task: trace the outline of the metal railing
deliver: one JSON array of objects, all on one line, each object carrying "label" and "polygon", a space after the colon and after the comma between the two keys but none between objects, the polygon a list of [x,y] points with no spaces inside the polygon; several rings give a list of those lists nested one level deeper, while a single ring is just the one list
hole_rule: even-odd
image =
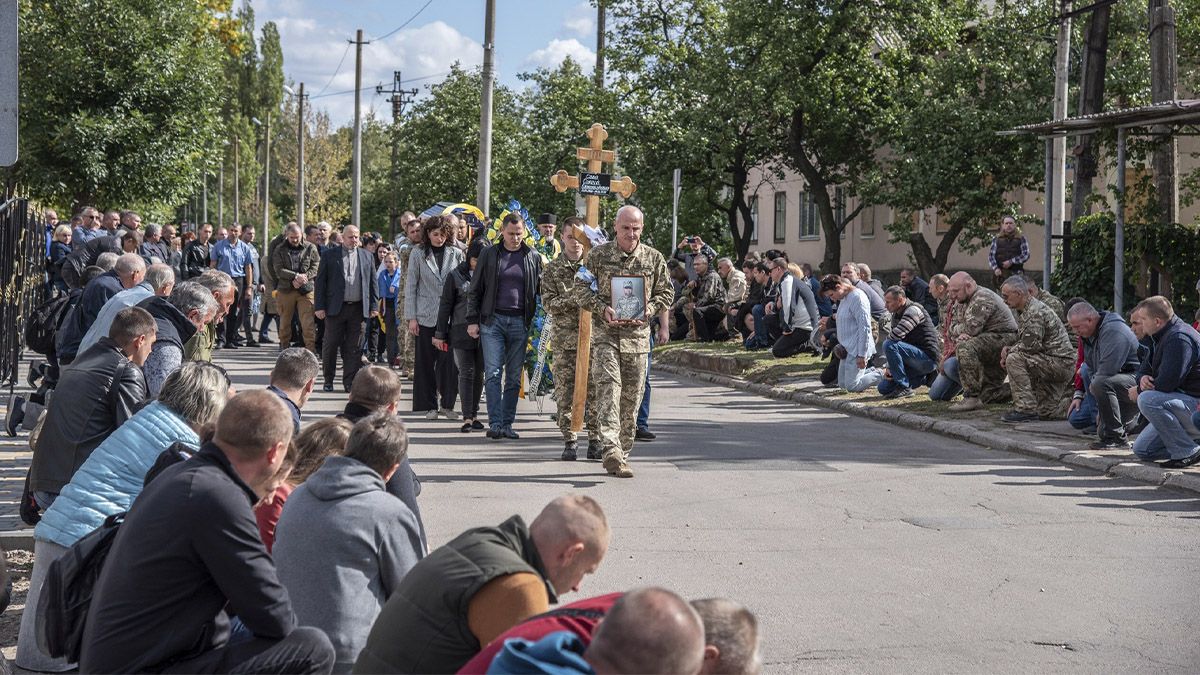
[{"label": "metal railing", "polygon": [[23,347],[24,324],[31,311],[45,300],[45,230],[40,215],[33,212],[27,199],[11,199],[0,204],[0,384],[6,383],[11,387],[15,383]]}]

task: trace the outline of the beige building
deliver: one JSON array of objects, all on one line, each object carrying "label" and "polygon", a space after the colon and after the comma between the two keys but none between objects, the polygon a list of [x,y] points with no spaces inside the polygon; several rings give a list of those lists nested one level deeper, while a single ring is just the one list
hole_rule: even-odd
[{"label": "beige building", "polygon": [[[748,191],[757,226],[752,234],[751,251],[761,251],[774,248],[786,251],[791,260],[819,267],[824,254],[824,238],[816,207],[801,176],[787,170],[780,181],[773,172],[756,170],[750,173]],[[888,282],[897,282],[899,270],[914,263],[908,242],[889,243],[890,235],[885,226],[906,217],[915,231],[922,232],[931,248],[936,250],[945,227],[936,209],[932,208],[914,213],[898,213],[892,208],[878,205],[864,208],[847,226],[842,236],[842,260],[867,263],[877,276]],[[972,254],[962,251],[957,241],[948,258],[947,271],[968,270],[985,278],[989,271],[987,246]],[[1025,269],[1040,278],[1044,264],[1045,230],[1039,223],[1024,223],[1021,227],[1029,242],[1030,258]],[[1011,202],[1019,205],[1019,213],[1040,221],[1044,218],[1045,208],[1042,192],[1021,190],[1010,195]],[[1179,139],[1180,176],[1200,167],[1200,138],[1185,136]],[[1181,203],[1181,222],[1196,222],[1200,217],[1200,202],[1187,206]],[[1115,184],[1115,168],[1109,167],[1109,175],[1097,179],[1098,193],[1106,189],[1102,186]],[[845,211],[838,211],[839,219],[859,206],[855,198],[846,199]],[[1133,186],[1135,169],[1130,168],[1129,184]],[[1067,181],[1072,181],[1072,171],[1068,166]],[[990,225],[992,229],[998,228],[998,222]]]}]

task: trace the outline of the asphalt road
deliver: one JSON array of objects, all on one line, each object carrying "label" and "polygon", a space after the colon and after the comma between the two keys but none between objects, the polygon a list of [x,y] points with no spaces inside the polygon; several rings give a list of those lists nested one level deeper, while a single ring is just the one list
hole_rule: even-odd
[{"label": "asphalt road", "polygon": [[[497,523],[516,512],[531,520],[546,501],[567,491],[591,495],[603,505],[613,530],[611,549],[597,574],[585,580],[581,597],[650,584],[671,588],[686,597],[727,596],[747,604],[760,618],[767,672],[1200,672],[1200,646],[1196,638],[1200,593],[1194,575],[1200,558],[1200,500],[1187,493],[1150,487],[860,419],[670,377],[655,377],[651,425],[659,440],[638,444],[632,459],[636,479],[609,478],[597,462],[559,462],[560,442],[547,407],[522,402],[516,423],[520,441],[495,441],[458,432],[459,423],[404,413],[411,432],[410,456],[424,486],[420,500],[432,547],[443,543],[468,527]],[[263,350],[219,354],[240,386],[260,386],[266,382]],[[304,419],[339,410],[345,395],[316,393]]]}]

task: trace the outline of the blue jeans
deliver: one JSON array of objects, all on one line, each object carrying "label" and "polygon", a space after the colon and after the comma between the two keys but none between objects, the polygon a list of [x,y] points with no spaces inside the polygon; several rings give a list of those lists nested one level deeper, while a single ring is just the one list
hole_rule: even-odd
[{"label": "blue jeans", "polygon": [[[650,380],[650,367],[652,363],[652,351],[647,356],[647,370],[643,398],[638,413],[636,423],[636,429],[648,430],[648,420],[650,412],[651,385]],[[651,330],[650,343],[651,351],[655,345],[655,339],[653,330]]]},{"label": "blue jeans", "polygon": [[1167,393],[1151,390],[1140,392],[1137,401],[1139,411],[1150,423],[1136,438],[1133,445],[1133,451],[1140,459],[1153,461],[1186,458],[1196,451],[1200,431],[1191,422],[1200,399],[1178,392]]},{"label": "blue jeans", "polygon": [[850,356],[839,364],[838,383],[841,388],[849,392],[855,393],[864,391],[877,385],[882,379],[882,370],[869,366],[870,358],[866,359],[868,366],[860,370],[857,366],[856,357]]},{"label": "blue jeans", "polygon": [[897,389],[912,388],[912,379],[921,378],[937,369],[937,363],[918,347],[905,342],[886,339],[883,344],[883,349],[891,375],[892,380],[882,379],[877,387],[880,394],[887,394]]},{"label": "blue jeans", "polygon": [[754,337],[745,343],[746,349],[755,348],[765,348],[770,346],[765,317],[765,304],[753,305],[751,311],[754,321]]},{"label": "blue jeans", "polygon": [[941,401],[949,401],[962,392],[959,376],[958,359],[954,356],[946,358],[942,365],[942,371],[937,377],[929,389],[930,400]]},{"label": "blue jeans", "polygon": [[1092,378],[1090,370],[1084,363],[1080,368],[1080,376],[1082,380],[1085,395],[1079,408],[1073,413],[1068,416],[1068,422],[1075,429],[1086,429],[1096,427],[1098,409],[1096,399],[1090,392]]},{"label": "blue jeans", "polygon": [[[510,429],[515,418],[518,396],[521,384],[521,370],[524,359],[527,340],[527,333],[523,317],[497,314],[492,316],[490,325],[481,325],[481,342],[484,364],[484,383],[488,412],[489,425],[494,430]],[[502,376],[504,380],[503,393],[501,389]]]}]

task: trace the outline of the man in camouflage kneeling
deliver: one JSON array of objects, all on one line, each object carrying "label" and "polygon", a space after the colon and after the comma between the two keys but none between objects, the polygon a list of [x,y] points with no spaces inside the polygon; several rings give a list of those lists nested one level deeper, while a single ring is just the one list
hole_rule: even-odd
[{"label": "man in camouflage kneeling", "polygon": [[1014,423],[1039,420],[1064,419],[1072,388],[1076,350],[1061,321],[1051,307],[1031,295],[1029,284],[1022,275],[1013,275],[1004,281],[1001,290],[1005,304],[1015,313],[1018,329],[1016,341],[1001,350],[1000,365],[1007,371],[1014,409],[1002,415],[1001,420]]}]

